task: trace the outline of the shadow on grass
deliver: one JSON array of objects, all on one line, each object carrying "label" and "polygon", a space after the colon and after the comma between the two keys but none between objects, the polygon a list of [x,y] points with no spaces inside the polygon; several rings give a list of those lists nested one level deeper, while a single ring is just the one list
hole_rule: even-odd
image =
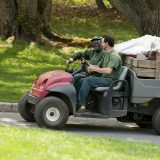
[{"label": "shadow on grass", "polygon": [[18,52],[22,52],[24,49],[25,51],[25,49],[29,44],[26,42],[22,41],[18,41],[14,43],[13,42],[12,47],[2,48],[0,48],[0,52],[3,52],[3,54],[0,54],[1,58],[0,57],[0,61],[2,61],[7,58],[10,57],[14,57],[15,58],[17,56]]},{"label": "shadow on grass", "polygon": [[71,19],[63,18],[54,18],[52,22],[52,27],[59,32],[66,35],[67,36],[73,37],[77,37],[90,38],[96,36],[101,36],[107,33],[113,35],[118,43],[124,41],[134,38],[138,37],[138,34],[135,27],[134,28],[133,24],[127,21],[109,20],[106,18],[100,18],[96,17],[98,18],[69,18]]},{"label": "shadow on grass", "polygon": [[14,45],[10,48],[0,48],[0,53],[1,57],[0,62],[0,88],[1,86],[0,95],[0,101],[4,101],[15,102],[19,99],[20,95],[30,89],[35,78],[39,75],[43,73],[51,70],[55,70],[59,69],[64,70],[65,66],[64,62],[67,56],[61,52],[58,48],[54,48],[47,45],[41,45],[37,44],[34,48],[30,49],[29,47],[29,43],[20,41],[13,44]]},{"label": "shadow on grass", "polygon": [[46,44],[40,44],[36,46],[41,50],[45,51],[46,53],[46,51],[49,52],[53,52],[56,54],[54,55],[60,56],[64,59],[67,59],[68,57],[68,55],[60,51],[62,48],[56,48],[52,46],[50,46]]}]

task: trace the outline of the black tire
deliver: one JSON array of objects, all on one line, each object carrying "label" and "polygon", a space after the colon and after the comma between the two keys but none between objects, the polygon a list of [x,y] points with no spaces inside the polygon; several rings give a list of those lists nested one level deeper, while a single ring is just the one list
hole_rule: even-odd
[{"label": "black tire", "polygon": [[153,128],[152,123],[150,122],[145,122],[147,123],[143,122],[136,122],[137,125],[141,128],[146,128],[150,129]]},{"label": "black tire", "polygon": [[152,123],[153,127],[159,135],[160,133],[160,106],[154,113],[152,119]]},{"label": "black tire", "polygon": [[34,115],[34,105],[29,103],[28,102],[28,93],[26,93],[22,95],[18,103],[18,110],[20,114],[26,121],[31,122],[35,122]]},{"label": "black tire", "polygon": [[35,115],[35,120],[40,127],[45,127],[53,129],[59,129],[63,128],[67,121],[69,116],[69,111],[67,105],[59,98],[55,97],[51,96],[53,97],[47,97],[45,98],[37,104],[35,108],[35,112],[34,117]]}]

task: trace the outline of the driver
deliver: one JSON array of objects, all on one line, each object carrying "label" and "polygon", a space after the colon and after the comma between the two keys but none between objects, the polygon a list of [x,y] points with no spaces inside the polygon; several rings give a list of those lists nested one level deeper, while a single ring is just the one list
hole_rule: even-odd
[{"label": "driver", "polygon": [[[94,49],[86,50],[83,52],[79,52],[75,54],[70,58],[69,57],[68,63],[72,63],[77,60],[79,60],[83,57],[84,59],[88,60],[90,64],[94,65],[98,65],[98,67],[101,63],[102,58],[105,52],[102,48],[102,43],[101,39],[103,38],[100,37],[93,37],[91,40],[92,48]],[[74,78],[74,84],[77,92],[78,94],[79,87],[77,87],[81,84],[78,84],[79,79],[80,79],[88,75],[90,75],[89,73],[85,74],[84,73],[85,70],[83,70],[83,73],[81,69],[81,73],[78,73],[73,76]],[[92,73],[92,75],[96,74],[96,76],[100,76],[100,73],[99,75],[96,73]],[[84,62],[82,59],[81,63],[83,64]]]}]

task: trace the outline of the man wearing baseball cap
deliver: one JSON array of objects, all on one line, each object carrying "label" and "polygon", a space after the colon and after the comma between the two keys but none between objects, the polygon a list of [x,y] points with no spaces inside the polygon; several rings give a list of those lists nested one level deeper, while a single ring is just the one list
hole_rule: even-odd
[{"label": "man wearing baseball cap", "polygon": [[[83,52],[79,52],[75,54],[70,58],[69,57],[68,63],[72,63],[77,60],[79,60],[83,57],[84,59],[88,60],[91,65],[97,65],[101,64],[101,61],[105,52],[103,49],[102,44],[102,40],[101,42],[102,38],[100,37],[94,37],[91,39],[92,49],[88,49]],[[79,80],[87,75],[90,75],[88,74],[84,74],[84,71],[82,75],[82,73],[80,74],[75,74],[74,77],[74,84],[78,94],[79,91],[79,88],[81,84],[80,85]],[[95,76],[99,76],[100,75],[96,73]],[[91,74],[94,76],[94,73]]]},{"label": "man wearing baseball cap", "polygon": [[71,63],[77,60],[80,60],[82,56],[85,59],[90,61],[90,63],[94,65],[95,64],[96,66],[99,61],[99,59],[101,59],[103,51],[101,43],[102,38],[100,37],[93,37],[91,40],[92,48],[94,49],[88,49],[82,52],[78,52],[71,56],[71,58],[69,58],[68,62]]}]

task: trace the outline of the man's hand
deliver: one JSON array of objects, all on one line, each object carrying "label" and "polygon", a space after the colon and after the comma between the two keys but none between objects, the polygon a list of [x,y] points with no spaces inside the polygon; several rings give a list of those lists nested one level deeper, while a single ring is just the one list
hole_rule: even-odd
[{"label": "man's hand", "polygon": [[83,65],[89,66],[90,65],[88,61],[82,57],[81,58],[80,60],[81,64],[85,64]]},{"label": "man's hand", "polygon": [[81,64],[85,64],[87,62],[83,59],[81,59],[80,62]]},{"label": "man's hand", "polygon": [[69,58],[69,60],[67,60],[67,64],[72,63],[74,62],[73,58]]}]

